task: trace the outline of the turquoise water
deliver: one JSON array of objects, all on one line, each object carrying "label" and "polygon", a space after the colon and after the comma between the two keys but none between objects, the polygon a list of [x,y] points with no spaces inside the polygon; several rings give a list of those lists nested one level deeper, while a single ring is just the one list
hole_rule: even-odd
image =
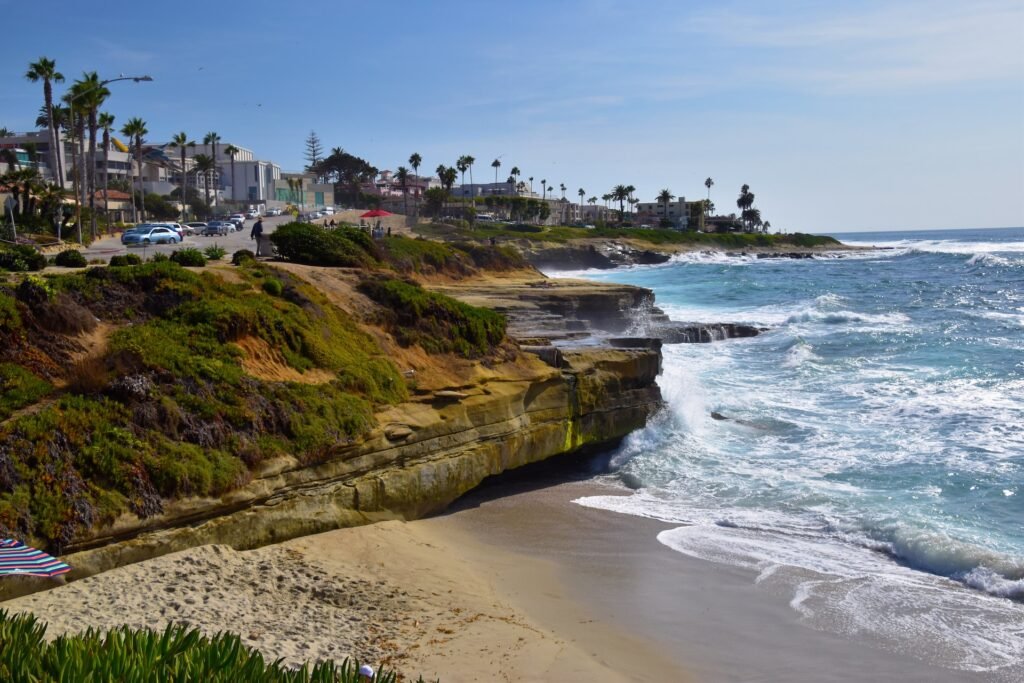
[{"label": "turquoise water", "polygon": [[[958,669],[1004,672],[1024,661],[1024,229],[836,235],[846,243],[887,247],[840,258],[763,260],[690,253],[664,265],[582,274],[586,277],[639,285],[655,290],[658,305],[676,321],[749,322],[771,329],[757,338],[665,347],[665,368],[660,384],[670,407],[646,429],[634,435],[613,457],[614,479],[633,490],[631,496],[583,498],[579,503],[679,524],[658,537],[663,544],[689,556],[750,568],[766,589],[787,592],[792,605],[812,627],[858,634]],[[733,419],[711,420],[712,410]]]}]

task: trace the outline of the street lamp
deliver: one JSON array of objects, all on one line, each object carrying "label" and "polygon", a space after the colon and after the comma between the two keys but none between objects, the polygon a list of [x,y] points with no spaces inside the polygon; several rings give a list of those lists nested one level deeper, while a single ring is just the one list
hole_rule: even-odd
[{"label": "street lamp", "polygon": [[[153,81],[153,77],[148,75],[136,76],[127,76],[121,75],[115,78],[106,79],[87,89],[75,94],[67,100],[69,107],[71,126],[75,129],[74,101],[113,82],[130,80],[136,83]],[[81,225],[81,205],[85,199],[85,183],[79,178],[81,193],[76,199],[76,228],[79,244],[83,244]],[[80,136],[79,143],[83,158],[80,166],[84,166],[84,141]],[[62,177],[61,182],[62,188],[64,179]],[[109,173],[109,169],[105,169],[105,173]],[[140,163],[140,174],[141,172],[141,161]],[[96,162],[93,160],[93,167]]]}]

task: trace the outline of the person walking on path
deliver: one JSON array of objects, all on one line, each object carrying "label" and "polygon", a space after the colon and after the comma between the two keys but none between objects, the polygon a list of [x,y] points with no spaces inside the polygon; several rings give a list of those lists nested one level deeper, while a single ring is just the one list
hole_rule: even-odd
[{"label": "person walking on path", "polygon": [[263,231],[262,217],[258,217],[252,228],[250,238],[256,240],[256,247],[255,254],[257,257],[261,256],[261,242]]}]

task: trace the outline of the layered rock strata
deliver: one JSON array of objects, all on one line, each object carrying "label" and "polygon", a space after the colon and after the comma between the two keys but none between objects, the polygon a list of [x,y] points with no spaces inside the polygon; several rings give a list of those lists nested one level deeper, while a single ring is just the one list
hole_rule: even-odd
[{"label": "layered rock strata", "polygon": [[[142,520],[129,514],[69,547],[64,558],[73,568],[72,579],[201,544],[222,543],[241,550],[332,529],[394,518],[411,519],[437,512],[490,476],[548,458],[611,446],[643,425],[662,405],[656,380],[661,364],[660,343],[627,344],[625,348],[596,345],[551,347],[545,339],[544,351],[495,366],[468,385],[422,389],[409,401],[377,412],[378,428],[357,444],[339,444],[326,462],[308,467],[289,457],[266,463],[245,486],[217,499],[192,499],[167,503],[162,514]],[[542,286],[522,285],[544,304],[520,300],[520,305],[506,307],[527,328],[522,311],[556,310],[581,333],[592,334],[594,330],[623,331],[629,326],[629,313],[650,300],[650,292],[632,287],[595,285]],[[460,298],[501,309],[510,288],[477,283],[460,287]],[[1,598],[28,591],[5,585]]]}]

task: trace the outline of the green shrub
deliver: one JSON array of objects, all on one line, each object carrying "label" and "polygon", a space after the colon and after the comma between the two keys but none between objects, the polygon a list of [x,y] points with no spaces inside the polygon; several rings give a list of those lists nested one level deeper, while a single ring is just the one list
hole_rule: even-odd
[{"label": "green shrub", "polygon": [[437,272],[455,275],[465,275],[474,271],[465,254],[444,243],[422,239],[411,239],[399,236],[385,238],[382,242],[383,261],[402,274],[414,273],[429,274]]},{"label": "green shrub", "polygon": [[16,272],[35,271],[41,270],[47,266],[47,258],[33,246],[17,244],[4,247],[0,252],[0,270],[7,270]]},{"label": "green shrub", "polygon": [[214,261],[222,259],[226,255],[227,251],[223,248],[215,244],[207,247],[203,251],[203,253],[208,260]]},{"label": "green shrub", "polygon": [[294,222],[277,227],[269,237],[280,257],[292,261],[309,265],[355,267],[368,267],[373,265],[379,257],[379,251],[371,238],[364,231],[344,226],[328,230],[319,225]]},{"label": "green shrub", "polygon": [[[142,260],[137,254],[126,254],[122,255],[115,255],[110,258],[109,265],[113,267],[119,267],[137,265],[142,264]],[[156,261],[155,255],[153,260]]]},{"label": "green shrub", "polygon": [[283,290],[283,286],[279,279],[269,278],[263,281],[262,287],[265,292],[273,296],[281,296]]},{"label": "green shrub", "polygon": [[472,306],[438,293],[428,292],[415,283],[395,279],[378,278],[361,281],[357,289],[385,308],[383,322],[399,343],[406,346],[416,344],[433,353],[455,353],[470,358],[489,354],[504,340],[507,321],[504,316],[491,310]]},{"label": "green shrub", "polygon": [[235,251],[232,257],[232,264],[236,266],[246,264],[244,263],[255,261],[256,258],[254,252],[246,249]]},{"label": "green shrub", "polygon": [[55,255],[54,264],[58,266],[67,267],[85,267],[88,265],[86,259],[78,249],[67,249]]},{"label": "green shrub", "polygon": [[[46,636],[47,625],[29,613],[13,614],[0,609],[0,677],[13,683],[45,681],[178,681],[224,683],[359,683],[359,661],[346,658],[340,665],[332,661],[321,661],[296,668],[287,667],[279,660],[267,662],[259,651],[243,644],[237,635],[223,631],[211,637],[205,636],[197,629],[178,624],[170,624],[161,631],[120,627],[104,633],[91,627],[82,632],[59,636],[49,641]],[[374,680],[378,683],[397,683],[397,672],[381,668]]]},{"label": "green shrub", "polygon": [[7,419],[14,411],[35,403],[41,398],[47,395],[54,387],[20,366],[8,363],[0,363],[0,420]]},{"label": "green shrub", "polygon": [[183,266],[196,267],[204,267],[207,263],[205,255],[196,248],[188,247],[176,250],[170,255],[170,260]]},{"label": "green shrub", "polygon": [[155,252],[150,259],[151,262],[156,263],[168,261],[170,260],[167,255],[161,252]]}]

